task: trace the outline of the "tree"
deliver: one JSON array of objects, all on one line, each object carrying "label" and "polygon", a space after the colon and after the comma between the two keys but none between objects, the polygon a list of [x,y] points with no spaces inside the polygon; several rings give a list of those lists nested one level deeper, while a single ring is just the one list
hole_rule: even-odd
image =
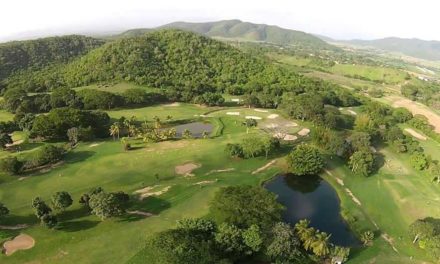
[{"label": "tree", "polygon": [[113,138],[114,141],[116,135],[119,141],[120,133],[120,126],[119,122],[116,122],[111,125],[109,130],[110,134]]},{"label": "tree", "polygon": [[182,138],[187,139],[193,138],[192,137],[192,136],[191,132],[187,129],[185,129],[182,133]]},{"label": "tree", "polygon": [[49,213],[50,214],[45,214],[41,216],[40,221],[41,219],[41,224],[46,227],[51,229],[57,226],[58,222],[58,221],[57,217]]},{"label": "tree", "polygon": [[96,188],[92,188],[88,193],[85,193],[80,197],[79,202],[81,205],[90,209],[89,203],[90,199],[91,196],[97,194],[101,192],[104,192],[103,188],[99,187],[94,187]]},{"label": "tree", "polygon": [[22,162],[16,158],[18,157],[13,156],[9,156],[0,160],[0,170],[6,173],[11,175],[15,175],[19,174],[22,170],[23,166],[23,162]]},{"label": "tree", "polygon": [[428,168],[429,162],[428,164],[428,160],[425,154],[421,152],[417,151],[413,153],[412,153],[410,157],[410,161],[412,166],[417,170],[421,171],[427,168]]},{"label": "tree", "polygon": [[60,191],[62,192],[56,192],[52,197],[52,204],[54,209],[63,211],[67,208],[72,205],[73,201],[69,193],[64,191]]},{"label": "tree", "polygon": [[360,114],[356,116],[354,130],[360,132],[364,132],[369,134],[373,134],[375,130],[375,125],[373,121],[368,114]]},{"label": "tree", "polygon": [[436,162],[432,162],[429,167],[430,173],[432,175],[433,179],[434,182],[434,179],[437,183],[438,185],[440,182],[440,165],[438,161],[434,161]]},{"label": "tree", "polygon": [[32,129],[33,123],[35,119],[36,115],[31,113],[27,113],[19,119],[18,124],[19,128],[24,131],[29,131]]},{"label": "tree", "polygon": [[400,123],[404,123],[408,121],[413,118],[413,116],[411,112],[405,108],[404,107],[394,108],[392,115],[396,121]]},{"label": "tree", "polygon": [[[274,194],[269,192],[261,187],[239,186],[231,186],[222,188],[216,193],[210,205],[210,212],[216,222],[220,224],[223,223],[227,223],[235,225],[240,228],[247,228],[254,224],[260,226],[263,230],[271,226],[274,221],[279,221],[281,218],[281,213],[284,207],[278,203]],[[258,207],[258,211],[254,209]]]},{"label": "tree", "polygon": [[361,234],[361,240],[363,243],[363,244],[367,246],[367,245],[371,245],[372,242],[374,238],[374,233],[371,231],[366,231]]},{"label": "tree", "polygon": [[240,158],[244,156],[243,150],[240,144],[234,144],[228,143],[226,146],[225,152],[231,157]]},{"label": "tree", "polygon": [[330,252],[330,244],[329,240],[331,235],[326,234],[328,233],[322,232],[317,232],[315,236],[315,239],[312,244],[312,250],[315,255],[319,257],[323,257],[327,256]]},{"label": "tree", "polygon": [[207,139],[209,137],[209,133],[207,131],[203,131],[202,133],[202,137],[203,139]]},{"label": "tree", "polygon": [[150,253],[145,261],[152,264],[186,264],[190,263],[205,264],[220,263],[222,256],[219,256],[217,247],[212,236],[205,237],[205,235],[200,235],[199,231],[178,228],[164,231],[158,233],[151,239],[147,243],[147,248]]},{"label": "tree", "polygon": [[79,132],[78,128],[74,127],[67,130],[67,136],[72,147],[76,145],[78,143],[79,137]]},{"label": "tree", "polygon": [[92,213],[104,220],[112,217],[119,216],[125,213],[125,208],[126,204],[120,200],[118,195],[114,193],[106,193],[102,191],[96,194],[90,196],[89,204]]},{"label": "tree", "polygon": [[315,241],[315,236],[316,232],[314,228],[310,227],[309,228],[310,222],[310,221],[306,219],[304,219],[299,221],[299,222],[295,224],[295,230],[297,233],[300,239],[303,243],[304,249],[308,250],[312,249],[313,242]]},{"label": "tree", "polygon": [[35,213],[36,216],[40,219],[45,215],[47,215],[51,213],[52,211],[52,209],[46,204],[44,200],[43,200],[39,197],[37,197],[32,200],[32,208],[34,209]]},{"label": "tree", "polygon": [[335,259],[336,258],[342,261],[342,262],[346,262],[350,253],[350,248],[337,246],[332,247],[332,248],[330,253],[331,257]]},{"label": "tree", "polygon": [[247,134],[249,133],[249,129],[253,127],[257,127],[258,124],[256,120],[252,118],[248,118],[250,119],[246,119],[245,124],[246,128],[246,132]]},{"label": "tree", "polygon": [[263,235],[262,231],[258,225],[252,225],[247,229],[243,230],[242,235],[244,244],[246,245],[248,249],[246,253],[247,255],[251,255],[252,254],[260,251],[263,245],[264,240],[263,239]]},{"label": "tree", "polygon": [[353,132],[349,138],[347,139],[351,146],[353,150],[354,151],[367,150],[369,151],[370,150],[371,142],[371,138],[369,134],[364,132]]},{"label": "tree", "polygon": [[8,214],[9,214],[9,210],[4,204],[0,202],[0,219]]},{"label": "tree", "polygon": [[58,146],[49,144],[46,144],[36,151],[32,158],[32,162],[35,167],[44,165],[48,164],[52,164],[62,160],[65,152],[64,148],[62,146]]},{"label": "tree", "polygon": [[226,223],[222,223],[219,227],[215,235],[215,240],[222,250],[224,252],[229,255],[238,257],[246,250],[246,246],[243,240],[242,234],[242,230],[235,226],[236,225]]},{"label": "tree", "polygon": [[304,144],[299,144],[287,157],[287,163],[291,172],[296,175],[309,175],[318,174],[322,170],[324,166],[324,162],[318,150],[310,145]]},{"label": "tree", "polygon": [[0,133],[0,147],[3,149],[7,148],[6,147],[6,145],[14,143],[13,142],[12,138],[9,134],[5,133]]},{"label": "tree", "polygon": [[264,147],[261,135],[249,135],[245,137],[240,145],[242,149],[243,153],[244,158],[253,158],[264,154]]},{"label": "tree", "polygon": [[374,166],[374,157],[371,151],[361,150],[353,153],[353,154],[350,158],[348,164],[351,169],[354,173],[359,175],[366,176],[370,175],[373,170]]},{"label": "tree", "polygon": [[298,238],[295,234],[294,231],[290,225],[282,222],[277,222],[273,227],[271,231],[271,241],[268,245],[266,250],[266,254],[270,257],[270,259],[276,263],[301,263],[301,261],[304,257],[301,251],[301,244]]}]

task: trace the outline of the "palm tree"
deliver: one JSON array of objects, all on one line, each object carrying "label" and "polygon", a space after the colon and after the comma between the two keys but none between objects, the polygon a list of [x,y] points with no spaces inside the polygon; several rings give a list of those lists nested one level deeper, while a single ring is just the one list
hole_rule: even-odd
[{"label": "palm tree", "polygon": [[156,116],[153,118],[155,123],[154,124],[155,129],[160,129],[161,127],[161,122],[159,117]]},{"label": "palm tree", "polygon": [[192,136],[190,131],[187,129],[185,129],[182,133],[182,137],[186,139],[192,138],[190,137]]},{"label": "palm tree", "polygon": [[302,219],[297,223],[295,224],[294,228],[300,238],[302,237],[306,230],[307,229],[309,228],[310,222],[310,221],[306,219]]},{"label": "palm tree", "polygon": [[330,252],[330,244],[329,240],[331,235],[328,234],[324,232],[320,232],[318,231],[315,235],[314,240],[311,244],[312,250],[315,255],[319,257],[323,257],[329,254]]},{"label": "palm tree", "polygon": [[118,139],[119,139],[120,131],[120,124],[117,122],[115,122],[115,123],[111,125],[109,131],[110,131],[110,135],[113,136],[113,140],[115,140],[115,138],[116,134]]},{"label": "palm tree", "polygon": [[303,245],[306,250],[311,250],[309,249],[313,248],[313,244],[315,241],[315,235],[317,231],[313,228],[311,227],[306,229],[305,229],[303,234],[300,238],[303,243]]}]

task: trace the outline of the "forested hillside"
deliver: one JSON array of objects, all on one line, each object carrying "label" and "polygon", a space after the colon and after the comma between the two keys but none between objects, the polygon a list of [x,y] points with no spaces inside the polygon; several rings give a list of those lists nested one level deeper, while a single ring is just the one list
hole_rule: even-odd
[{"label": "forested hillside", "polygon": [[33,70],[40,69],[48,65],[55,63],[65,63],[75,57],[83,55],[95,48],[103,44],[103,41],[89,37],[77,35],[69,35],[71,36],[54,37],[32,40],[11,42],[0,44],[0,81],[9,76],[16,71],[20,70],[33,69]]},{"label": "forested hillside", "polygon": [[[310,46],[318,48],[332,49],[336,48],[318,38],[310,34],[304,32],[281,28],[281,27],[262,24],[255,24],[238,20],[226,20],[224,21],[200,23],[177,22],[165,25],[159,28],[165,28],[180,29],[194,32],[211,37],[218,38],[235,39],[245,41],[249,41],[266,42],[281,45]],[[151,30],[152,29],[136,29],[127,31],[119,36],[134,36],[139,35]]]},{"label": "forested hillside", "polygon": [[257,88],[264,84],[271,85],[284,85],[288,79],[298,80],[298,76],[292,73],[287,73],[266,62],[263,57],[256,57],[234,48],[227,44],[192,33],[178,30],[160,30],[142,36],[122,39],[110,42],[80,58],[70,63],[47,68],[37,71],[28,71],[8,79],[5,86],[9,89],[16,88],[22,88],[29,92],[34,91],[46,91],[60,87],[74,87],[86,85],[97,82],[120,81],[127,81],[160,88],[173,87],[178,90],[185,90],[188,96],[202,92],[221,91],[227,89],[246,89],[250,86]]}]

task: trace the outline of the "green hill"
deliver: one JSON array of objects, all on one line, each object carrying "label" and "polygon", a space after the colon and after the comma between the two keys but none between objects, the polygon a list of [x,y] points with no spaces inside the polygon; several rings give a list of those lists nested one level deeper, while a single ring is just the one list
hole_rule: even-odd
[{"label": "green hill", "polygon": [[[299,31],[281,28],[281,27],[262,24],[256,24],[245,22],[238,20],[226,20],[224,21],[200,23],[176,22],[159,27],[162,28],[170,28],[191,31],[211,37],[234,40],[272,43],[280,45],[296,45],[303,46],[305,45],[320,48],[326,48],[331,49],[335,48],[324,41],[310,34]],[[135,29],[124,32],[119,36],[133,36],[143,34],[150,29]]]},{"label": "green hill", "polygon": [[71,35],[67,36],[45,38],[34,40],[9,42],[0,44],[0,81],[5,78],[6,78],[16,71],[30,69],[40,69],[48,65],[56,63],[64,63],[70,61],[72,58],[83,55],[93,49],[102,45],[103,41],[89,37],[77,35]]},{"label": "green hill", "polygon": [[440,60],[440,41],[428,41],[417,39],[410,39],[398,38],[392,37],[394,38],[388,38],[373,40],[353,40],[349,43],[358,45],[371,47],[388,51],[393,52],[398,52],[410,56],[423,59],[429,60],[436,61]]},{"label": "green hill", "polygon": [[[300,78],[292,73],[286,74],[261,57],[248,54],[220,41],[189,32],[178,30],[165,29],[152,32],[138,37],[124,38],[110,42],[67,64],[50,67],[37,71],[28,71],[8,79],[6,83],[6,88],[23,88],[29,91],[46,91],[60,87],[77,87],[99,82],[124,81],[155,87],[172,87],[185,90],[188,97],[202,92],[218,90],[223,91],[227,88],[238,86],[242,87],[248,85],[252,81],[257,88],[266,85],[274,85],[289,78]],[[259,82],[258,86],[255,82]]]}]

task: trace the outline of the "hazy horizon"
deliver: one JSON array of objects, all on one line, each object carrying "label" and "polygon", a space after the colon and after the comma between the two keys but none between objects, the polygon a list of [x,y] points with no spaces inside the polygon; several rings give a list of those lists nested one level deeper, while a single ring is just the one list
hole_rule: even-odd
[{"label": "hazy horizon", "polygon": [[274,1],[271,6],[265,1],[240,1],[225,0],[220,2],[212,1],[189,0],[184,2],[167,0],[152,3],[138,0],[116,1],[118,0],[99,1],[81,0],[61,5],[60,1],[48,0],[33,1],[27,0],[18,0],[2,3],[2,9],[6,11],[0,18],[0,41],[6,41],[66,34],[109,34],[135,28],[151,28],[178,21],[193,22],[207,22],[223,20],[238,19],[246,22],[275,25],[285,28],[321,35],[340,40],[357,39],[373,39],[389,37],[412,38],[440,41],[440,31],[431,30],[434,25],[440,24],[440,17],[435,14],[439,10],[440,4],[432,0],[410,1],[403,3],[395,0],[385,1],[373,0],[366,2],[343,0],[328,1],[318,0],[312,0],[305,2],[282,0]]}]

